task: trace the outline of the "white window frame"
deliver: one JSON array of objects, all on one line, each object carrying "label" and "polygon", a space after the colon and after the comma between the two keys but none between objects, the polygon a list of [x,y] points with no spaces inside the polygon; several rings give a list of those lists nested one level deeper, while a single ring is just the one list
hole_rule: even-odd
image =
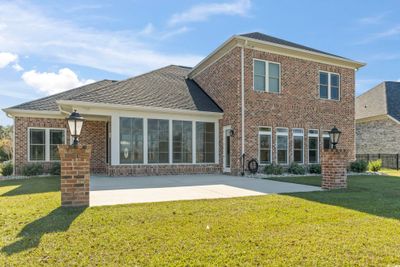
[{"label": "white window frame", "polygon": [[[292,131],[292,161],[295,162],[294,160],[294,138],[295,136],[299,136],[302,137],[302,161],[300,162],[296,162],[296,163],[300,164],[304,164],[304,129],[302,128],[293,128]],[[298,133],[294,132],[297,130],[301,130],[302,132],[303,133]]]},{"label": "white window frame", "polygon": [[[67,141],[66,128],[56,128],[38,127],[28,127],[27,142],[27,154],[28,162],[58,162],[61,160],[50,160],[50,131],[53,130],[60,130],[64,131],[64,144],[67,144]],[[45,160],[31,160],[30,155],[30,132],[32,129],[35,130],[45,130]]]},{"label": "white window frame", "polygon": [[[253,58],[253,91],[258,92],[267,92],[271,93],[280,94],[281,92],[281,63],[277,62],[264,60],[256,58]],[[255,61],[260,61],[265,63],[265,87],[264,91],[255,90],[255,78],[254,80],[255,72]],[[269,63],[276,64],[279,66],[279,88],[278,92],[271,92],[269,89]]]},{"label": "white window frame", "polygon": [[[318,90],[319,98],[323,100],[329,100],[336,101],[340,101],[341,97],[341,76],[339,73],[324,71],[319,71],[318,76]],[[325,73],[328,74],[328,98],[321,98],[320,89],[321,84],[320,83],[320,75],[321,73]],[[331,94],[331,74],[338,75],[339,79],[338,84],[338,99],[332,99]]]},{"label": "white window frame", "polygon": [[[320,146],[319,141],[320,143],[319,130],[317,129],[309,129],[308,132],[308,163],[311,164],[317,164],[320,162],[320,153],[319,148],[320,150]],[[311,137],[317,137],[317,146],[316,150],[317,154],[317,162],[313,162],[311,163],[310,160],[309,154],[310,148],[309,143],[310,145],[309,138]],[[316,133],[309,133],[312,131],[316,131]]]},{"label": "white window frame", "polygon": [[329,148],[331,147],[330,140],[330,138],[329,133],[326,133],[330,131],[323,131],[322,134],[322,141],[321,139],[322,143],[322,148],[325,149],[324,146],[324,138],[328,138],[329,140]]},{"label": "white window frame", "polygon": [[[289,164],[289,129],[285,127],[277,127],[275,128],[276,138],[276,143],[275,141],[276,147],[276,164],[287,165]],[[287,146],[286,153],[287,151],[286,163],[278,163],[278,136],[286,136],[287,138]],[[278,132],[278,129],[284,129],[287,131],[285,132]]]},{"label": "white window frame", "polygon": [[[273,144],[272,137],[272,127],[266,126],[260,126],[258,129],[258,161],[260,165],[272,164],[273,160],[272,159],[272,142]],[[262,135],[266,135],[271,137],[270,140],[270,162],[268,163],[261,163],[261,157],[260,144],[261,137]],[[270,130],[268,131],[261,131],[262,128],[267,128]]]}]

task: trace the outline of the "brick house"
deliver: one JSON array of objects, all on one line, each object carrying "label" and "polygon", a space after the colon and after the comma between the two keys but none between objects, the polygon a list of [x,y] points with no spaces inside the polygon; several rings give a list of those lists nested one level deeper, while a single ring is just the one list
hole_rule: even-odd
[{"label": "brick house", "polygon": [[395,154],[400,153],[400,82],[385,81],[364,93],[356,98],[356,150],[357,154]]},{"label": "brick house", "polygon": [[339,148],[349,149],[349,161],[355,156],[355,117],[354,110],[355,88],[355,71],[365,64],[260,33],[250,33],[231,37],[193,68],[172,65],[122,81],[105,80],[58,94],[5,109],[6,113],[14,119],[15,129],[15,171],[19,173],[22,165],[31,162],[41,162],[46,168],[58,158],[55,144],[71,142],[64,117],[75,109],[86,118],[80,141],[93,145],[92,172],[113,175],[144,175],[190,173],[214,173],[221,172],[237,174],[242,171],[242,154],[246,161],[255,157],[261,165],[273,163],[288,165],[292,162],[303,164],[319,163],[322,148],[329,146],[329,139],[326,132],[336,125],[342,132]]}]

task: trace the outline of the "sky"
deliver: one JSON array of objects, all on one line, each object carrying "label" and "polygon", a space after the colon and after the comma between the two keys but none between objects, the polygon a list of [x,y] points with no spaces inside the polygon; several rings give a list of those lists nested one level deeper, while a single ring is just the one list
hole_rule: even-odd
[{"label": "sky", "polygon": [[[147,1],[132,0],[128,1],[81,1],[76,0],[0,1],[0,109],[8,107],[103,79],[120,80],[171,64],[193,66],[232,35],[257,31],[368,64],[356,73],[356,94],[358,95],[385,80],[400,81],[400,1],[368,0],[358,1],[282,0],[278,1],[260,0],[221,0],[193,1],[189,0]],[[0,125],[12,124],[12,120],[0,111]]]}]

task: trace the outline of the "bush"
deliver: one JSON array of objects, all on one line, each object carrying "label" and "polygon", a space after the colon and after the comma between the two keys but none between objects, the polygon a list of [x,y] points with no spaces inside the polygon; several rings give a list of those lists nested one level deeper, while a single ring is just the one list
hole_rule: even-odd
[{"label": "bush", "polygon": [[314,174],[321,174],[321,165],[319,164],[312,164],[310,165],[309,166],[309,170],[308,168],[309,173]]},{"label": "bush", "polygon": [[277,165],[273,163],[273,164],[266,165],[264,168],[264,173],[269,175],[273,174],[275,175],[279,175],[283,174],[283,167],[279,165]]},{"label": "bush", "polygon": [[43,174],[43,168],[41,164],[35,163],[33,164],[28,164],[23,166],[22,169],[22,174],[25,176],[35,176]]},{"label": "bush", "polygon": [[289,167],[288,170],[289,173],[293,174],[297,174],[302,175],[306,173],[306,170],[304,166],[298,164],[293,162]]},{"label": "bush", "polygon": [[377,160],[368,162],[368,170],[373,172],[377,172],[381,170],[382,166],[382,160],[380,159]]},{"label": "bush", "polygon": [[13,174],[13,165],[10,161],[9,163],[5,163],[2,165],[2,169],[1,174],[4,176],[9,176]]},{"label": "bush", "polygon": [[53,163],[50,169],[50,174],[53,175],[60,175],[61,171],[60,163],[58,162],[54,162],[56,163]]},{"label": "bush", "polygon": [[353,162],[350,164],[350,169],[352,172],[363,173],[361,172],[366,172],[368,167],[368,163],[366,161],[362,160],[358,160]]}]

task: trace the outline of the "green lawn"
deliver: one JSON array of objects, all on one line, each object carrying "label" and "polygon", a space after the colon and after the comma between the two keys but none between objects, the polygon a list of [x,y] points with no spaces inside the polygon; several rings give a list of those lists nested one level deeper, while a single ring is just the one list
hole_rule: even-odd
[{"label": "green lawn", "polygon": [[[349,180],[349,189],[336,191],[212,200],[186,201],[126,205],[69,210],[60,208],[59,180],[55,178],[36,178],[29,180],[6,181],[0,182],[0,266],[55,265],[74,266],[78,265],[181,266],[232,266],[243,265],[251,266],[296,265],[319,266],[360,265],[400,265],[400,178],[385,176],[351,176]],[[302,178],[283,178],[279,180],[319,185],[319,177]]]},{"label": "green lawn", "polygon": [[380,172],[381,172],[387,175],[392,176],[400,176],[400,170],[393,169],[383,168],[382,168]]}]

